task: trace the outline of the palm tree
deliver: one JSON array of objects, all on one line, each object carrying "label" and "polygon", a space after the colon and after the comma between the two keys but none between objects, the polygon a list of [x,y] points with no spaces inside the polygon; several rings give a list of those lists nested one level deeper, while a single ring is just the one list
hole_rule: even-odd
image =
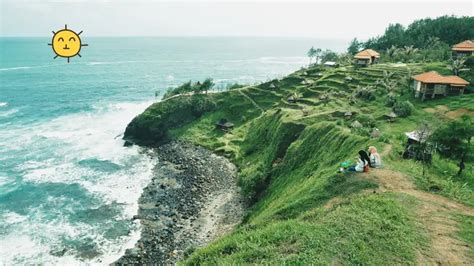
[{"label": "palm tree", "polygon": [[316,48],[315,51],[315,55],[314,55],[316,60],[315,60],[317,64],[319,61],[319,59],[322,53],[322,49],[318,48]]},{"label": "palm tree", "polygon": [[204,81],[200,86],[200,91],[204,91],[207,94],[208,91],[212,89],[215,84],[216,83],[214,83],[212,78],[208,78],[204,80]]},{"label": "palm tree", "polygon": [[404,46],[401,50],[401,51],[404,56],[405,61],[411,61],[412,58],[411,57],[417,53],[418,53],[419,49],[413,47],[415,46],[412,45],[408,46]]},{"label": "palm tree", "polygon": [[312,58],[316,56],[317,52],[315,48],[313,47],[312,47],[308,50],[307,55],[309,58],[309,64],[310,66],[312,62]]},{"label": "palm tree", "polygon": [[392,45],[391,47],[386,50],[386,52],[387,56],[391,59],[393,59],[398,52],[398,48],[396,46]]},{"label": "palm tree", "polygon": [[458,58],[456,59],[451,59],[450,61],[450,65],[446,66],[449,67],[447,68],[453,71],[454,75],[459,76],[459,72],[461,71],[465,64],[466,60],[465,58]]}]

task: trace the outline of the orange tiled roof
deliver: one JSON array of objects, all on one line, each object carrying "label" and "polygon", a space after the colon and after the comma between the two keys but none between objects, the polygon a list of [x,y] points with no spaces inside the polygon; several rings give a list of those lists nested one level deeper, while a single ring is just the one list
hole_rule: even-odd
[{"label": "orange tiled roof", "polygon": [[453,46],[452,50],[455,51],[469,51],[474,52],[474,42],[470,40],[467,40]]},{"label": "orange tiled roof", "polygon": [[380,58],[380,54],[377,52],[371,49],[365,49],[365,50],[358,52],[354,57],[354,58],[359,59],[370,59],[372,57]]},{"label": "orange tiled roof", "polygon": [[439,74],[435,71],[430,71],[432,72],[428,72],[413,76],[411,77],[415,80],[425,83],[443,84],[456,85],[469,85],[469,82],[457,76],[443,76]]}]

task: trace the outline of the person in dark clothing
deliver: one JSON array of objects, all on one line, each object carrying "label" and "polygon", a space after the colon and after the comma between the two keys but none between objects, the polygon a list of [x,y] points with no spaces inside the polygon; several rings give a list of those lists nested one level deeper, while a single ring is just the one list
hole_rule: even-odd
[{"label": "person in dark clothing", "polygon": [[357,153],[359,154],[359,158],[356,159],[358,160],[357,164],[352,166],[347,169],[348,171],[359,172],[364,172],[366,168],[367,167],[371,165],[369,156],[368,156],[366,152],[362,150],[361,150]]}]

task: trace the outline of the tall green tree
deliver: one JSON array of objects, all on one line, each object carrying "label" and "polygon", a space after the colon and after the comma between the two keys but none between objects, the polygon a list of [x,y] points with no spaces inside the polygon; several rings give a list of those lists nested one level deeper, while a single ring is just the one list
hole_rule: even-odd
[{"label": "tall green tree", "polygon": [[313,64],[312,63],[312,60],[314,56],[315,58],[317,51],[316,53],[316,49],[313,47],[312,47],[308,50],[307,55],[309,59],[309,65]]},{"label": "tall green tree", "polygon": [[461,176],[463,169],[464,171],[466,161],[471,157],[474,149],[474,144],[470,143],[474,135],[474,119],[469,116],[463,116],[461,119],[452,121],[444,125],[434,132],[432,138],[439,146],[442,156],[450,158],[459,161],[458,165],[459,169],[457,174]]},{"label": "tall green tree", "polygon": [[207,80],[206,78],[200,86],[200,89],[198,89],[202,92],[205,92],[207,94],[209,90],[210,90],[214,87],[215,83],[214,83],[212,78],[207,78]]},{"label": "tall green tree", "polygon": [[459,58],[455,59],[451,59],[450,62],[450,63],[447,67],[451,70],[452,70],[454,75],[459,76],[459,73],[463,68],[465,66],[466,60],[465,58]]},{"label": "tall green tree", "polygon": [[362,47],[363,43],[359,42],[355,37],[350,43],[348,48],[347,49],[347,53],[352,54],[350,55],[355,55],[360,49]]}]

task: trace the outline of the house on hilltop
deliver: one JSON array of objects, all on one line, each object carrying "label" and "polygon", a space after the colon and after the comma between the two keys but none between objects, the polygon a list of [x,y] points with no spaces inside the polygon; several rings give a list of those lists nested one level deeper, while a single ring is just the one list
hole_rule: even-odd
[{"label": "house on hilltop", "polygon": [[463,94],[465,88],[469,83],[469,82],[457,76],[443,76],[439,74],[435,71],[430,71],[432,72],[428,72],[413,76],[415,97],[421,97],[422,102],[426,97],[426,96],[431,94],[431,98],[433,98],[437,95],[441,95],[446,96],[449,94]]},{"label": "house on hilltop", "polygon": [[470,40],[467,40],[457,44],[452,47],[453,55],[457,57],[460,57],[473,55],[474,51],[474,42]]},{"label": "house on hilltop", "polygon": [[359,52],[354,56],[355,62],[356,65],[361,66],[367,66],[371,64],[377,63],[380,57],[380,54],[377,52],[371,49],[366,49],[364,50]]}]

